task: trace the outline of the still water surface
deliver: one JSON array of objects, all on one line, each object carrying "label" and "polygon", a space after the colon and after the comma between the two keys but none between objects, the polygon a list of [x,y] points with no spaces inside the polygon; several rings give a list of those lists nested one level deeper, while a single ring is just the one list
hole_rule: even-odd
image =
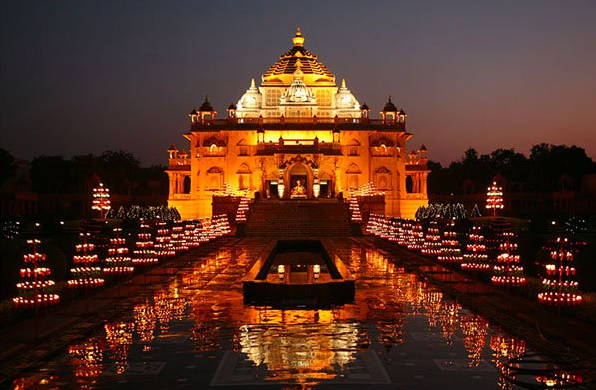
[{"label": "still water surface", "polygon": [[341,238],[325,240],[327,244],[347,264],[356,281],[355,304],[317,309],[281,309],[243,305],[241,278],[270,243],[262,239],[232,239],[211,250],[203,250],[189,262],[175,262],[176,276],[163,284],[150,286],[143,295],[126,298],[130,304],[120,317],[108,320],[94,335],[71,345],[44,368],[25,375],[14,383],[14,389],[97,389],[231,388],[259,388],[402,389],[506,389],[515,388],[500,377],[501,360],[527,353],[525,341],[509,335],[480,315],[467,310],[419,275],[404,271],[398,258],[392,258],[366,241]]}]

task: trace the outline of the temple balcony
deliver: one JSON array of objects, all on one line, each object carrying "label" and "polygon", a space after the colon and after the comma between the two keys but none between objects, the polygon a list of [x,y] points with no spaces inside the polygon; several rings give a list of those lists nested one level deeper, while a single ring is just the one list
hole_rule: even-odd
[{"label": "temple balcony", "polygon": [[214,147],[213,145],[209,147],[203,147],[203,157],[225,157],[227,154],[227,147],[223,146],[219,147]]},{"label": "temple balcony", "polygon": [[313,154],[336,155],[341,155],[341,143],[320,142],[316,139],[282,139],[278,142],[259,142],[257,145],[257,151],[256,155],[290,154]]},{"label": "temple balcony", "polygon": [[189,159],[185,158],[170,158],[169,161],[168,166],[168,170],[173,171],[190,171],[191,167],[191,162]]}]

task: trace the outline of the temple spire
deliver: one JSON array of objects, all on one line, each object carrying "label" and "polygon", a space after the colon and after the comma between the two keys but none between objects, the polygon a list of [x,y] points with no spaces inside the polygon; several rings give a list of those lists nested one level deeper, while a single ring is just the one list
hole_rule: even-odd
[{"label": "temple spire", "polygon": [[294,46],[303,46],[304,41],[305,39],[302,35],[300,27],[297,27],[295,37],[294,35],[293,42]]}]

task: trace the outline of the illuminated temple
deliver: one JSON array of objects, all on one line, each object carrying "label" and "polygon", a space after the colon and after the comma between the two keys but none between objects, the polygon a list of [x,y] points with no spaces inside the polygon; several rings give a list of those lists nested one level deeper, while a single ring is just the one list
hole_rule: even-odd
[{"label": "illuminated temple", "polygon": [[427,151],[424,145],[408,153],[405,144],[413,135],[406,131],[406,114],[389,99],[380,112],[380,118],[372,119],[366,102],[361,104],[347,87],[344,79],[338,88],[335,76],[316,56],[304,47],[305,38],[298,28],[291,49],[280,57],[262,76],[259,87],[252,79],[248,88],[236,104],[230,104],[223,119],[216,118],[217,112],[207,99],[199,108],[190,112],[190,130],[183,135],[191,144],[179,150],[174,144],[168,149],[169,205],[177,208],[184,219],[210,217],[213,195],[220,193],[229,185],[260,199],[283,199],[287,201],[323,198],[346,198],[350,193],[365,186],[385,196],[385,215],[411,218],[419,206],[427,204]]}]

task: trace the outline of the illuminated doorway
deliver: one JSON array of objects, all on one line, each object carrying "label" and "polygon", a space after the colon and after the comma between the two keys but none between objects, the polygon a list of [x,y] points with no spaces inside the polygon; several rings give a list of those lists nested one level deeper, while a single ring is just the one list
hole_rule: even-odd
[{"label": "illuminated doorway", "polygon": [[308,179],[309,175],[308,168],[303,163],[299,163],[290,168],[289,175],[289,195],[290,199],[307,199],[310,192],[309,183]]},{"label": "illuminated doorway", "polygon": [[276,180],[267,180],[266,183],[266,198],[278,198],[278,181]]},{"label": "illuminated doorway", "polygon": [[320,183],[320,193],[319,197],[322,198],[327,198],[331,197],[329,181],[327,180],[321,180]]}]

